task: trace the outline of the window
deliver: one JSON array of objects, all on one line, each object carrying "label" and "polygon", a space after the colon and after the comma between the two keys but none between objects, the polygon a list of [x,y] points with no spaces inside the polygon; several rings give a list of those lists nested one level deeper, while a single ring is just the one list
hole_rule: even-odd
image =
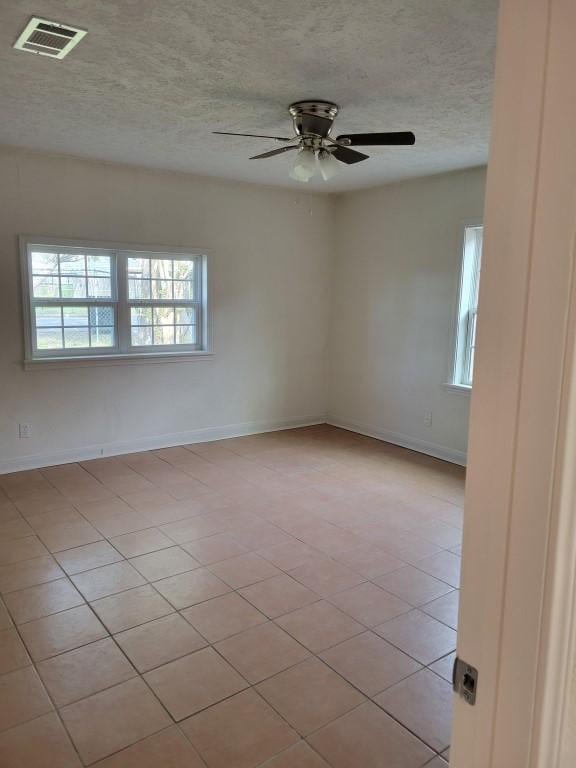
[{"label": "window", "polygon": [[26,357],[28,361],[87,358],[171,357],[206,352],[208,348],[206,269],[206,255],[165,249],[161,252],[125,248],[99,247],[89,244],[47,242],[46,239],[24,238],[22,244],[26,330]]},{"label": "window", "polygon": [[465,228],[456,334],[456,347],[454,361],[453,383],[459,386],[470,387],[473,379],[474,357],[476,342],[477,308],[481,265],[483,226],[471,226]]}]

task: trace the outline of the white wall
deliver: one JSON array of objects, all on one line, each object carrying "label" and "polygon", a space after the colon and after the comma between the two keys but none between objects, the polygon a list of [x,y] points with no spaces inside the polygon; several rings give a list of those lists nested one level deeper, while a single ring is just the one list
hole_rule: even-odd
[{"label": "white wall", "polygon": [[[431,177],[334,197],[149,170],[0,148],[0,471],[160,445],[322,420],[329,409],[331,421],[456,460],[463,460],[467,441],[468,395],[455,394],[442,386],[449,375],[463,223],[482,219],[484,169]],[[17,236],[22,233],[159,245],[209,248],[213,300],[214,359],[206,361],[24,371]],[[32,424],[32,438],[18,439],[18,422]],[[432,412],[432,427],[424,426],[424,413]]]},{"label": "white wall", "polygon": [[[464,224],[482,221],[485,172],[482,168],[440,175],[339,196],[336,209],[336,249],[331,334],[329,415],[332,422],[463,462],[467,443],[469,396],[445,389],[451,365],[463,230]],[[432,412],[432,426],[424,426],[425,413]]]},{"label": "white wall", "polygon": [[[106,453],[151,445],[191,438],[190,431],[239,425],[244,430],[324,419],[325,409],[325,362],[330,276],[333,200],[329,197],[110,164],[4,149],[0,151],[0,472],[26,466],[22,458],[33,456],[29,465],[95,454],[102,445]],[[24,371],[17,240],[19,233],[162,245],[204,247],[211,252],[210,273],[213,291],[214,358],[208,361],[69,369]],[[32,424],[32,438],[18,439],[18,422]]]}]

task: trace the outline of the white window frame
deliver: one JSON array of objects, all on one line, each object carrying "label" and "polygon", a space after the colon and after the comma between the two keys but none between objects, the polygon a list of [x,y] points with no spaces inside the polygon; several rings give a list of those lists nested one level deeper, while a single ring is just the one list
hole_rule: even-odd
[{"label": "white window frame", "polygon": [[[454,339],[454,351],[451,378],[448,386],[470,392],[472,386],[478,303],[478,293],[481,270],[483,227],[482,223],[467,223],[464,227],[462,246],[461,266]],[[477,233],[480,232],[480,244]]]},{"label": "white window frame", "polygon": [[[135,244],[23,235],[19,237],[21,268],[24,329],[24,368],[29,369],[39,367],[62,367],[98,364],[110,365],[149,362],[173,362],[205,359],[212,356],[211,327],[208,275],[208,255],[206,249],[150,246]],[[32,294],[31,251],[53,252],[57,246],[61,252],[94,251],[110,255],[112,262],[112,298],[92,299],[35,299]],[[115,320],[115,346],[56,350],[37,350],[36,345],[35,320],[34,307],[39,304],[46,305],[52,304],[82,306],[113,305]],[[193,301],[155,300],[133,300],[128,298],[127,259],[133,257],[174,259],[185,257],[195,259],[197,264],[195,289],[199,298]],[[135,306],[163,305],[181,304],[198,307],[196,316],[198,341],[195,345],[132,346],[130,331],[130,307]]]}]

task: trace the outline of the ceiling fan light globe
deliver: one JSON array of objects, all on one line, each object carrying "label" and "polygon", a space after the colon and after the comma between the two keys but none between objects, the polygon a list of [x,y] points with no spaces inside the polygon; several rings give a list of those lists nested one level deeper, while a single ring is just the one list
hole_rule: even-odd
[{"label": "ceiling fan light globe", "polygon": [[328,181],[336,175],[340,170],[338,161],[331,152],[324,151],[319,154],[318,161],[321,175],[324,181]]},{"label": "ceiling fan light globe", "polygon": [[294,180],[300,182],[307,182],[311,179],[310,178],[309,176],[302,176],[298,171],[294,171],[294,169],[290,169],[289,176]]},{"label": "ceiling fan light globe", "polygon": [[316,158],[313,150],[309,149],[300,149],[292,165],[292,167],[289,173],[290,177],[301,182],[308,182],[313,176],[316,170]]}]

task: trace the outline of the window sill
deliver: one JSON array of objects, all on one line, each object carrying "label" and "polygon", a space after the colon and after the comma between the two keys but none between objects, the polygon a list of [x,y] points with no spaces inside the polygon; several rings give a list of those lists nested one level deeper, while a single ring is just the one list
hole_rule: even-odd
[{"label": "window sill", "polygon": [[145,353],[125,355],[105,355],[85,357],[50,357],[25,360],[23,364],[24,370],[30,370],[72,368],[100,366],[134,365],[166,363],[188,363],[209,360],[214,356],[212,352],[202,351],[183,353]]},{"label": "window sill", "polygon": [[457,384],[452,382],[445,382],[442,386],[448,390],[460,394],[469,395],[472,390],[472,386],[470,385]]}]

